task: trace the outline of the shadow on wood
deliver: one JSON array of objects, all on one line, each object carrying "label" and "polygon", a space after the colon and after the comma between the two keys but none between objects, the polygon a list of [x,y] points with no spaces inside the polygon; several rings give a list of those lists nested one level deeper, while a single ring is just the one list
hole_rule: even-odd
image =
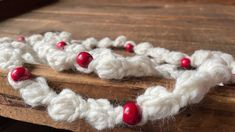
[{"label": "shadow on wood", "polygon": [[0,21],[5,20],[5,19],[19,15],[23,13],[25,13],[36,8],[39,8],[45,5],[51,4],[56,2],[59,0],[1,0],[0,3]]}]

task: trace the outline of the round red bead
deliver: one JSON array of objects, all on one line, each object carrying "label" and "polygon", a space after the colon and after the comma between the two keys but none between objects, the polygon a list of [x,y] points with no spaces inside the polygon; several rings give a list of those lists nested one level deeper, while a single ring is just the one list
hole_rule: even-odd
[{"label": "round red bead", "polygon": [[25,37],[21,35],[20,35],[16,37],[16,40],[20,42],[21,42],[25,41]]},{"label": "round red bead", "polygon": [[181,69],[182,68],[188,69],[191,68],[191,62],[189,58],[182,58],[180,62]]},{"label": "round red bead", "polygon": [[30,79],[31,75],[31,74],[27,68],[22,67],[18,67],[14,69],[13,69],[11,73],[11,78],[15,81],[20,81]]},{"label": "round red bead", "polygon": [[133,48],[134,50],[134,48],[133,44],[129,43],[124,46],[126,47],[124,47],[127,52],[134,52]]},{"label": "round red bead", "polygon": [[87,52],[82,52],[80,53],[79,53],[76,59],[77,64],[82,67],[85,68],[87,68],[89,64],[93,59],[93,57]]},{"label": "round red bead", "polygon": [[62,41],[60,43],[59,41],[56,45],[56,48],[59,49],[64,49],[64,47],[68,44],[66,42]]},{"label": "round red bead", "polygon": [[140,110],[138,106],[135,102],[130,102],[126,103],[123,107],[123,119],[122,119],[125,124],[130,125],[134,125],[138,124],[141,120],[142,117],[141,114]]}]

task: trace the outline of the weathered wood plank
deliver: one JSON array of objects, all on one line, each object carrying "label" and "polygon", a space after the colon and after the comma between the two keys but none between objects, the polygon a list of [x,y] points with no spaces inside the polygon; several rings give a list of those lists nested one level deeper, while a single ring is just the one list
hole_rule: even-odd
[{"label": "weathered wood plank", "polygon": [[[101,98],[107,98],[113,100],[117,100],[122,101],[122,99],[128,99],[133,100],[139,94],[143,93],[144,89],[148,88],[149,87],[157,85],[161,85],[166,87],[170,89],[174,86],[174,81],[161,78],[151,77],[132,78],[128,78],[121,80],[105,80],[99,79],[96,75],[92,74],[88,74],[74,73],[73,71],[61,72],[57,72],[53,70],[46,66],[40,65],[33,66],[29,65],[27,66],[32,69],[32,73],[36,76],[40,76],[44,77],[49,80],[49,85],[57,91],[59,91],[62,89],[66,88],[70,88],[74,91],[86,97]],[[13,93],[13,95],[17,95],[11,90],[8,90],[9,86],[6,82],[6,74],[8,74],[3,72],[5,71],[0,71],[1,76],[5,76],[4,77],[0,79],[2,83],[1,84],[2,90],[6,90],[8,91],[4,91],[0,92],[1,93],[10,93],[8,94]]]},{"label": "weathered wood plank", "polygon": [[[174,85],[174,81],[162,79],[152,78],[148,78],[136,79],[126,79],[121,81],[109,80],[103,80],[99,79],[94,75],[86,75],[77,73],[73,73],[69,72],[58,73],[48,67],[40,65],[36,65],[38,66],[31,67],[33,75],[38,76],[42,76],[48,79],[49,85],[57,91],[59,91],[66,87],[68,87],[72,89],[78,93],[86,97],[101,98],[107,98],[115,102],[122,102],[122,99],[130,100],[134,99],[137,95],[142,93],[146,87],[159,84],[165,86],[169,88],[169,91]],[[147,129],[150,130],[165,130],[167,129],[174,130],[176,126],[183,125],[184,130],[190,129],[197,130],[192,126],[196,124],[201,124],[202,116],[201,109],[206,111],[207,113],[211,112],[212,113],[203,115],[209,120],[218,120],[222,117],[213,115],[217,112],[230,115],[235,117],[235,91],[234,86],[226,86],[224,87],[218,87],[211,91],[205,99],[198,105],[196,105],[191,109],[190,107],[183,110],[182,109],[182,113],[176,116],[176,120],[186,120],[190,123],[186,124],[183,122],[179,122],[171,119],[167,119],[167,122],[174,125],[165,124],[161,124],[163,120],[156,123],[154,128],[152,123],[144,127],[128,128],[115,128],[116,131],[122,130],[126,131],[143,130]],[[83,131],[84,125],[86,129],[89,128],[89,131],[96,131],[88,126],[83,120],[79,120],[71,124],[63,122],[55,122],[50,119],[46,113],[45,108],[41,107],[33,109],[26,105],[24,103],[21,99],[19,93],[11,88],[7,82],[5,77],[6,73],[1,72],[1,76],[0,80],[1,84],[0,97],[0,113],[1,115],[16,119],[43,125],[47,125],[59,128],[67,129],[77,131]],[[204,124],[205,129],[210,129],[210,123],[208,124]],[[186,115],[189,113],[195,117],[188,119]],[[224,117],[223,120],[228,121],[227,117]],[[222,123],[222,125],[227,125],[226,123]],[[192,113],[192,109],[196,109]],[[235,128],[230,127],[230,129],[235,129]],[[191,123],[195,121],[195,124]],[[159,126],[164,125],[161,127]]]},{"label": "weathered wood plank", "polygon": [[[0,22],[0,36],[7,36],[14,37],[18,34],[30,35],[33,33],[38,33],[55,30],[60,31],[65,30],[71,32],[75,39],[82,39],[93,36],[99,39],[108,36],[114,39],[118,35],[122,34],[137,42],[149,41],[158,46],[180,51],[187,53],[191,53],[195,50],[202,49],[218,50],[230,53],[235,56],[235,38],[233,37],[235,33],[235,6],[230,6],[235,4],[233,0],[163,0],[126,0],[116,0],[112,1],[108,0],[100,0],[96,2],[89,0],[84,1],[80,0],[60,0],[52,5],[41,8],[20,16]],[[128,128],[122,127],[113,129],[116,131],[214,131],[235,131],[235,86],[227,86],[223,87],[218,87],[212,90],[200,104],[184,108],[181,113],[173,118],[167,119],[152,123],[150,122],[146,125],[142,127]],[[170,80],[154,78],[130,78],[119,81],[114,81],[102,80],[93,75],[85,75],[77,73],[66,72],[58,73],[47,67],[42,65],[38,65],[32,68],[32,73],[37,76],[42,76],[47,78],[51,87],[59,91],[66,87],[68,87],[85,97],[102,98],[107,98],[114,102],[117,101],[121,103],[123,99],[128,100],[133,100],[138,95],[144,92],[146,87],[160,84],[166,86],[170,91],[174,85],[174,81]],[[83,120],[79,120],[71,124],[62,122],[55,122],[50,119],[46,113],[45,107],[31,108],[23,103],[18,92],[11,89],[4,78],[0,78],[0,115],[28,122],[77,131],[96,131],[87,124]]]},{"label": "weathered wood plank", "polygon": [[[149,41],[155,44],[155,45],[175,50],[183,51],[187,53],[190,53],[195,50],[203,48],[203,49],[220,50],[235,55],[233,51],[235,50],[234,41],[234,14],[235,10],[234,6],[208,5],[191,5],[175,4],[171,5],[157,4],[152,7],[140,6],[142,4],[136,4],[139,6],[130,6],[133,4],[122,6],[115,5],[110,7],[105,4],[91,5],[93,6],[86,5],[74,6],[70,7],[70,5],[59,6],[55,5],[36,10],[31,13],[23,15],[1,23],[0,31],[2,32],[2,36],[18,34],[30,34],[38,32],[43,32],[51,30],[64,30],[72,32],[74,34],[74,38],[81,39],[92,36],[99,38],[107,36],[114,38],[119,35],[122,34],[126,35],[129,39],[132,39],[138,42]],[[186,49],[183,45],[189,46]],[[68,4],[72,1],[68,0]]]}]

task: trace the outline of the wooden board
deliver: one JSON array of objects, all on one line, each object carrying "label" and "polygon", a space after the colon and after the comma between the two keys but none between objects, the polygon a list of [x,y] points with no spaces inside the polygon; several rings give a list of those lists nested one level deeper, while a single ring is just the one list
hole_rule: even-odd
[{"label": "wooden board", "polygon": [[[82,39],[93,36],[99,39],[108,36],[112,38],[122,34],[133,40],[138,42],[147,41],[152,42],[154,45],[184,52],[189,54],[198,49],[220,50],[231,54],[235,56],[235,37],[235,9],[233,0],[217,1],[208,0],[204,1],[176,0],[159,1],[149,0],[137,0],[139,1],[130,0],[126,1],[122,0],[117,1],[99,0],[99,2],[95,2],[91,0],[84,1],[80,0],[60,0],[51,5],[33,11],[4,21],[0,22],[0,36],[9,36],[14,37],[19,34],[29,35],[33,33],[38,33],[55,30],[58,31],[65,30],[73,33],[74,39]],[[115,129],[113,131],[197,131],[235,131],[235,86],[226,86],[224,87],[218,87],[211,91],[201,103],[197,105],[187,107],[177,116],[167,119],[149,123],[142,127],[127,128],[123,126]],[[93,75],[86,75],[76,74],[69,72],[58,73],[45,66],[39,65],[35,66],[30,66],[34,75],[46,77],[49,81],[50,86],[59,91],[65,87],[68,87],[80,94],[87,97],[102,98],[107,98],[113,101],[122,103],[124,99],[131,100],[143,92],[146,87],[159,84],[166,86],[170,90],[174,85],[174,81],[170,80],[153,78],[133,78],[120,81],[112,81],[102,80]],[[0,115],[11,118],[28,122],[76,131],[96,131],[87,124],[83,120],[79,120],[70,124],[63,122],[55,122],[50,119],[46,113],[45,108],[31,108],[23,103],[17,91],[12,90],[6,82],[3,76],[0,80]],[[5,75],[2,70],[1,75]]]}]

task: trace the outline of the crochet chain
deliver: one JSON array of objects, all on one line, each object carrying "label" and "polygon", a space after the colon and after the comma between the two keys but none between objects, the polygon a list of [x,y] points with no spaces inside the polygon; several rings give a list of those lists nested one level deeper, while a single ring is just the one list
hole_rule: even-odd
[{"label": "crochet chain", "polygon": [[[136,125],[142,125],[149,121],[162,119],[177,114],[182,107],[192,104],[200,102],[210,89],[221,83],[235,83],[235,78],[232,73],[235,73],[235,63],[233,57],[229,54],[217,51],[197,50],[190,56],[180,52],[172,51],[159,47],[155,47],[147,41],[136,45],[134,41],[129,41],[123,36],[117,37],[114,41],[107,37],[99,41],[94,38],[89,38],[85,40],[75,40],[71,39],[71,34],[67,32],[48,32],[43,35],[37,34],[27,37],[21,42],[8,37],[0,38],[0,68],[9,71],[8,80],[12,88],[19,91],[25,103],[33,107],[42,105],[47,107],[48,113],[53,120],[58,121],[66,121],[71,122],[77,119],[84,119],[95,128],[99,130],[107,128],[113,128],[117,125],[122,124],[123,106],[114,106],[106,99],[96,99],[88,98],[86,101],[83,97],[69,89],[63,89],[58,95],[53,89],[49,87],[44,77],[38,77],[34,79],[19,81],[12,80],[11,75],[12,70],[16,67],[21,66],[25,63],[36,64],[45,64],[57,71],[61,71],[69,69],[75,69],[80,72],[85,73],[95,72],[101,79],[121,79],[125,77],[142,77],[146,76],[161,77],[175,79],[176,83],[174,89],[170,92],[165,88],[161,86],[155,86],[147,88],[145,92],[136,98],[136,102],[141,110],[142,116],[141,121]],[[131,57],[124,57],[114,53],[109,48],[114,47],[118,48],[123,47],[129,43],[133,44],[135,56]],[[92,55],[93,59],[90,63],[87,68],[82,67],[75,62],[77,54],[86,51]],[[186,70],[179,68],[180,60],[185,57],[190,58],[191,64],[195,69]],[[55,44],[61,41],[68,43],[62,50],[56,48]]]}]

